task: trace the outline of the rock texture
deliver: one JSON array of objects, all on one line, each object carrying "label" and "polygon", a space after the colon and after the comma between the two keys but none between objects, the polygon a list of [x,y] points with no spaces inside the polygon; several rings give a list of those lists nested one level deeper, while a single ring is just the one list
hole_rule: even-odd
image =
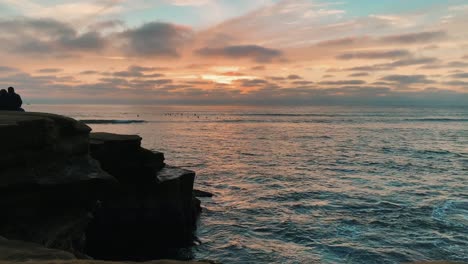
[{"label": "rock texture", "polygon": [[73,119],[51,114],[10,112],[0,111],[0,136],[3,140],[0,150],[0,204],[2,211],[0,222],[0,234],[8,239],[28,241],[47,247],[67,251],[81,258],[91,257],[108,260],[147,260],[169,256],[192,244],[197,218],[200,212],[200,202],[192,195],[195,172],[165,165],[163,153],[149,151],[141,147],[141,138],[137,136],[99,133],[90,134],[91,128]]},{"label": "rock texture", "polygon": [[[0,237],[0,264],[36,263],[47,264],[61,264],[65,263],[72,264],[111,264],[110,262],[91,260],[78,260],[70,253],[58,250],[45,248],[41,245],[27,242],[10,240]],[[145,264],[208,264],[211,262],[185,262],[170,260],[158,260],[156,261],[145,262]],[[125,262],[111,262],[115,264],[123,263]]]},{"label": "rock texture", "polygon": [[214,194],[206,191],[198,190],[194,189],[193,192],[194,196],[200,198],[210,198],[214,196]]},{"label": "rock texture", "polygon": [[[107,133],[92,133],[90,137],[90,149],[92,157],[100,162],[103,169],[111,174],[115,177],[122,183],[139,183],[143,181],[154,181],[154,172],[160,170],[164,167],[164,154],[159,152],[154,152],[141,147],[141,142],[142,138],[136,135],[119,135]],[[145,176],[150,178],[144,179]]]},{"label": "rock texture", "polygon": [[38,244],[20,241],[8,240],[0,236],[0,261],[13,261],[17,262],[35,260],[35,261],[50,260],[52,259],[57,260],[72,260],[77,258],[74,255],[68,252],[53,249],[45,248]]},{"label": "rock texture", "polygon": [[99,196],[118,181],[100,168],[99,163],[91,158],[88,153],[88,137],[90,128],[74,120],[56,115],[12,112],[1,111],[0,116],[0,136],[3,140],[0,150],[0,206],[2,210],[2,216],[0,220],[0,234],[9,238],[34,242],[50,247],[58,248],[78,253],[82,250],[84,238],[84,232],[91,219],[90,212]]},{"label": "rock texture", "polygon": [[151,259],[171,256],[177,253],[177,249],[191,246],[193,241],[197,218],[200,211],[199,201],[193,197],[192,193],[195,176],[194,172],[170,166],[165,166],[163,153],[153,152],[141,147],[141,138],[137,136],[102,133],[91,133],[91,155],[102,164],[102,168],[122,182],[115,195],[104,200],[101,207],[95,214],[95,219],[87,231],[87,245],[86,252],[95,258],[112,260],[121,259]]}]

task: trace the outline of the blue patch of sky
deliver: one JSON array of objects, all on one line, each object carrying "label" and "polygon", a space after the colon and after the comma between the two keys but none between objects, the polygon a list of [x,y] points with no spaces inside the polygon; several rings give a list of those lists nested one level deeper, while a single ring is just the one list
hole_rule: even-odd
[{"label": "blue patch of sky", "polygon": [[[138,10],[125,13],[125,19],[130,26],[136,26],[142,23],[152,21],[163,21],[194,26],[196,27],[205,26],[211,22],[220,22],[238,16],[242,15],[260,6],[251,3],[255,1],[247,0],[219,0],[215,2],[218,8],[209,8],[209,5],[193,6],[180,6],[172,5],[166,2],[160,2],[153,7],[142,10]],[[346,11],[346,16],[356,17],[372,15],[395,14],[401,14],[415,12],[423,12],[435,8],[440,8],[441,11],[446,10],[450,6],[467,4],[467,0],[307,0],[305,1],[318,2],[328,4],[330,9],[341,9]],[[270,2],[276,3],[281,2],[281,0],[271,0]]]},{"label": "blue patch of sky", "polygon": [[179,24],[190,25],[197,23],[200,20],[199,15],[197,15],[198,11],[201,7],[178,6],[166,5],[158,5],[153,7],[142,10],[135,10],[124,14],[124,19],[128,25],[133,26],[137,26],[144,23],[155,21],[177,23]]},{"label": "blue patch of sky", "polygon": [[[242,0],[217,0],[216,3],[217,8],[210,8],[210,5],[190,6],[177,6],[165,1],[155,1],[153,6],[142,9],[125,10],[120,16],[129,26],[138,26],[145,22],[160,21],[175,23],[199,27],[207,26],[211,23],[221,22],[234,17],[240,16],[258,7],[262,1]],[[396,14],[420,11],[436,7],[442,10],[454,5],[462,5],[467,4],[468,0],[306,0],[306,1],[330,4],[329,9],[341,9],[346,11],[346,15],[351,17],[384,14]],[[21,15],[21,11],[4,4],[0,2],[0,14],[8,16],[13,15]],[[42,0],[40,5],[49,6],[72,2],[71,0]],[[269,2],[278,3],[282,0],[270,0]]]},{"label": "blue patch of sky", "polygon": [[344,1],[336,0],[338,1],[330,0],[321,0],[322,3],[329,3],[333,5],[338,9],[346,10],[347,14],[351,16],[363,16],[383,14],[398,14],[411,12],[424,11],[430,8],[448,8],[449,6],[467,4],[467,0],[348,0]]},{"label": "blue patch of sky", "polygon": [[[221,22],[247,13],[259,7],[259,1],[255,2],[248,0],[217,0],[215,6],[211,4],[195,6],[179,6],[168,3],[161,2],[149,8],[142,10],[136,10],[128,12],[124,14],[124,19],[130,26],[136,26],[149,21],[161,21],[193,26],[197,27],[206,26],[210,23]],[[280,0],[275,0],[271,2],[277,2]]]},{"label": "blue patch of sky", "polygon": [[0,15],[5,16],[15,15],[19,15],[21,13],[19,13],[13,9],[8,6],[8,5],[0,3]]}]

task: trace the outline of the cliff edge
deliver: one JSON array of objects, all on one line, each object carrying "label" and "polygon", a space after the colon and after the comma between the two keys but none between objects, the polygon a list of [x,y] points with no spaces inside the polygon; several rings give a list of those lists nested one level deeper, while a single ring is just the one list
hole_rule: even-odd
[{"label": "cliff edge", "polygon": [[165,258],[191,258],[180,254],[182,248],[189,248],[193,243],[197,219],[201,211],[199,201],[193,196],[194,172],[165,165],[163,153],[149,151],[141,147],[141,137],[132,135],[119,135],[104,133],[92,133],[87,125],[67,117],[42,113],[25,113],[0,111],[0,137],[2,141],[0,152],[0,204],[2,211],[0,222],[0,236],[6,237],[6,241],[17,240],[51,249],[61,250],[79,258],[92,258],[102,260],[141,261]]}]

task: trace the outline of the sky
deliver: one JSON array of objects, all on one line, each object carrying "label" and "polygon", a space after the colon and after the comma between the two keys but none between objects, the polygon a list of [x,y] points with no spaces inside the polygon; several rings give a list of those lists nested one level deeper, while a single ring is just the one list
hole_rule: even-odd
[{"label": "sky", "polygon": [[294,105],[338,104],[407,105],[468,105],[468,1],[464,0],[177,0],[0,0],[0,87],[14,86],[26,103],[106,103],[129,104],[211,104],[234,105],[238,104],[261,105],[281,104]]}]

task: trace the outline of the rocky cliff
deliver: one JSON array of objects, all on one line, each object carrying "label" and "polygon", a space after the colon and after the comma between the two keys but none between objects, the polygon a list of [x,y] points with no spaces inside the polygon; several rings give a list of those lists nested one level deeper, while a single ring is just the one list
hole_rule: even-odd
[{"label": "rocky cliff", "polygon": [[2,141],[0,152],[0,203],[2,214],[0,221],[0,235],[11,240],[19,240],[36,243],[47,248],[59,249],[71,253],[76,257],[109,260],[148,260],[177,255],[179,249],[191,246],[197,219],[200,212],[200,203],[193,195],[194,172],[165,165],[164,154],[147,150],[141,147],[141,138],[137,136],[98,133],[92,134],[89,127],[73,119],[57,115],[38,113],[21,113],[0,111],[0,137]]},{"label": "rocky cliff", "polygon": [[[20,263],[39,264],[66,264],[117,264],[136,263],[134,262],[111,262],[88,259],[78,259],[72,254],[68,252],[55,249],[49,249],[37,244],[28,242],[20,241],[8,240],[0,236],[0,264],[16,264]],[[213,262],[208,261],[186,262],[170,260],[156,260],[152,261],[144,262],[144,264],[213,264]]]},{"label": "rocky cliff", "polygon": [[95,219],[87,229],[87,243],[86,252],[100,259],[136,259],[150,259],[170,256],[176,254],[179,248],[191,246],[194,237],[193,233],[200,210],[200,202],[193,196],[194,172],[170,166],[164,165],[164,154],[141,148],[141,138],[137,136],[102,133],[93,133],[91,137],[91,156],[100,162],[103,169],[111,174],[121,183],[111,195],[103,199],[99,209],[95,214]]}]

